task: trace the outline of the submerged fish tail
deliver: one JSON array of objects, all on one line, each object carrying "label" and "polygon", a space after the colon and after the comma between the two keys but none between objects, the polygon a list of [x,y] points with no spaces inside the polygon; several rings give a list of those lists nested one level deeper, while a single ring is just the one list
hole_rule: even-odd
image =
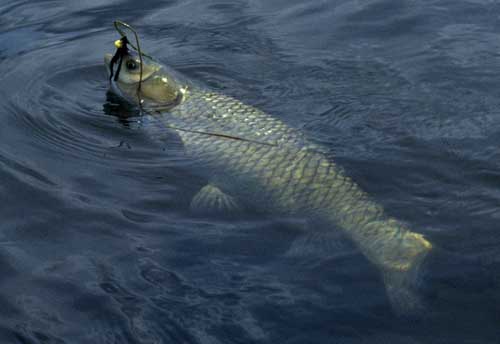
[{"label": "submerged fish tail", "polygon": [[[420,234],[413,232],[403,223],[386,215],[382,207],[373,202],[368,195],[364,192],[340,169],[319,154],[315,154],[318,161],[313,164],[308,163],[302,174],[303,181],[310,185],[306,201],[309,207],[313,207],[315,213],[341,229],[360,249],[369,260],[382,271],[383,276],[389,298],[395,309],[401,313],[413,313],[420,310],[422,306],[415,291],[415,286],[419,270],[422,262],[433,246]],[[312,171],[307,170],[312,167]]]}]

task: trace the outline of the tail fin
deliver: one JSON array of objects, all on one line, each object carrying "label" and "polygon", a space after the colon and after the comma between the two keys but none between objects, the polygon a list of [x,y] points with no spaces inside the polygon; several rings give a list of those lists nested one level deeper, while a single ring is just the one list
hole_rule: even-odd
[{"label": "tail fin", "polygon": [[385,246],[376,257],[379,266],[382,272],[388,298],[396,314],[407,316],[419,316],[426,308],[419,293],[418,287],[421,276],[421,271],[429,255],[434,251],[432,244],[428,241],[420,234],[407,231],[395,240],[386,240],[382,241]]},{"label": "tail fin", "polygon": [[423,314],[427,307],[420,292],[420,286],[421,282],[422,270],[427,265],[423,262],[427,257],[425,256],[418,260],[409,270],[386,270],[383,274],[384,281],[388,298],[395,313],[399,316],[403,316],[418,317]]}]

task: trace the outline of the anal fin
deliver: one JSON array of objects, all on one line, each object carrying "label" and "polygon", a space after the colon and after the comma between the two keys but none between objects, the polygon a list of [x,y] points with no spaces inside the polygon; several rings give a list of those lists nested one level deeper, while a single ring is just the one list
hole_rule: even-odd
[{"label": "anal fin", "polygon": [[222,191],[216,186],[212,184],[207,184],[194,196],[190,204],[190,210],[195,213],[200,214],[223,214],[227,215],[235,213],[241,210],[241,209],[236,200],[232,196],[228,195]]}]

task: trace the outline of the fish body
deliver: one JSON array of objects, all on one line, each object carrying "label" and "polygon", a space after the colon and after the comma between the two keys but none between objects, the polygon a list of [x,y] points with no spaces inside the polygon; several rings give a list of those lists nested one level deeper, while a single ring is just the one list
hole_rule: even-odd
[{"label": "fish body", "polygon": [[[168,68],[144,59],[142,68],[154,70],[147,78],[143,78],[140,94],[136,94],[138,80],[132,83],[126,67],[113,86],[125,97],[132,101],[136,99],[146,107],[151,106],[152,111],[145,118],[151,136],[160,138],[166,128],[175,130],[181,138],[187,154],[203,166],[212,187],[234,199],[252,203],[254,207],[284,215],[299,215],[320,221],[330,227],[342,230],[381,272],[390,301],[399,313],[413,313],[421,308],[420,300],[414,289],[415,278],[424,259],[433,246],[421,235],[412,231],[403,223],[386,215],[382,207],[376,203],[333,161],[321,152],[321,148],[308,142],[301,132],[288,126],[284,122],[233,98],[194,86],[187,87],[172,76]],[[131,55],[125,58],[140,63],[136,56]]]}]

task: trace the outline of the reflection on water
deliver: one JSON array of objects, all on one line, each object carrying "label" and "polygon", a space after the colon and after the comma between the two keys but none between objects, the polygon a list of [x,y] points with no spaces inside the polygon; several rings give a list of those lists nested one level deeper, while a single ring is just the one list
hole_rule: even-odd
[{"label": "reflection on water", "polygon": [[[380,0],[362,1],[152,1],[147,4],[131,1],[14,1],[0,3],[0,115],[0,198],[1,202],[0,261],[0,342],[13,343],[496,343],[499,337],[498,316],[500,302],[499,201],[499,70],[498,5],[489,1],[431,1],[424,3]],[[238,218],[193,217],[187,209],[192,196],[205,183],[194,166],[183,158],[181,146],[174,136],[160,145],[146,135],[135,109],[109,94],[102,54],[112,51],[116,34],[111,24],[115,18],[132,23],[141,33],[145,50],[195,81],[265,110],[302,131],[326,150],[368,192],[394,216],[407,222],[414,230],[427,236],[445,255],[434,263],[421,283],[429,308],[419,320],[396,317],[390,309],[379,274],[351,244],[333,235],[327,244],[306,235],[307,227],[301,220],[243,214]]]}]

